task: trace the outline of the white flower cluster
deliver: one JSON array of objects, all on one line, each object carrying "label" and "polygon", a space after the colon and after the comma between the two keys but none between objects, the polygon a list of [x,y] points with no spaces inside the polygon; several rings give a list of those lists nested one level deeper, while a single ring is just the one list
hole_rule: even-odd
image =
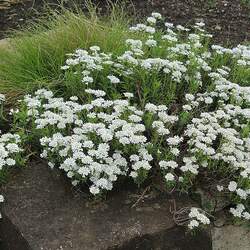
[{"label": "white flower cluster", "polygon": [[[67,101],[62,98],[54,97],[52,92],[44,89],[36,91],[35,96],[26,95],[25,101],[30,119],[35,118],[35,124],[41,135],[42,157],[48,158],[50,167],[58,166],[66,172],[74,185],[83,182],[89,184],[91,193],[97,194],[104,190],[110,190],[121,175],[129,176],[139,183],[146,179],[153,167],[158,168],[168,187],[180,190],[186,189],[198,182],[198,178],[215,179],[217,191],[225,193],[236,207],[231,210],[232,214],[242,214],[241,218],[248,217],[250,186],[250,87],[242,86],[232,81],[237,81],[237,77],[232,77],[238,69],[247,70],[250,60],[250,47],[240,45],[232,49],[228,49],[212,44],[211,49],[207,47],[206,39],[212,36],[205,32],[203,23],[196,23],[192,29],[166,22],[159,13],[153,13],[144,24],[137,24],[129,29],[136,35],[142,33],[141,39],[135,36],[124,41],[124,51],[119,54],[105,53],[97,46],[92,46],[87,50],[77,49],[61,68],[81,77],[85,92],[79,95],[84,99],[73,96]],[[200,210],[194,209],[190,213],[191,218],[190,229],[201,224],[209,224]],[[114,97],[120,96],[123,92],[125,99],[115,99]],[[158,28],[157,22],[164,22]],[[241,206],[237,209],[240,203],[244,208],[244,214]],[[226,180],[221,184],[220,179]]]},{"label": "white flower cluster", "polygon": [[210,224],[210,219],[206,216],[205,212],[200,209],[201,208],[192,207],[190,210],[189,216],[190,220],[188,224],[188,228],[192,230],[193,229],[200,226],[201,225],[199,224],[206,225]]},{"label": "white flower cluster", "polygon": [[16,155],[22,151],[20,147],[20,141],[21,143],[20,136],[16,134],[5,133],[7,134],[2,134],[0,137],[0,172],[3,168],[4,167],[9,166],[13,166],[16,164],[15,157]]},{"label": "white flower cluster", "polygon": [[[204,39],[212,36],[206,33],[203,28],[205,24],[201,22],[195,24],[193,31],[180,25],[176,26],[169,22],[165,22],[166,29],[158,31],[157,22],[163,22],[163,18],[159,13],[153,12],[151,16],[147,18],[147,24],[138,24],[130,28],[130,32],[143,33],[143,39],[126,39],[125,44],[129,48],[120,55],[114,55],[110,53],[101,52],[100,46],[91,46],[88,50],[77,49],[74,54],[68,54],[72,57],[66,60],[66,65],[61,69],[69,70],[73,70],[75,74],[81,74],[83,84],[92,84],[90,88],[101,89],[105,85],[111,83],[115,85],[119,83],[126,83],[137,77],[137,72],[142,71],[150,78],[154,73],[166,81],[172,81],[172,85],[167,88],[168,84],[164,83],[163,93],[169,91],[175,91],[176,88],[175,83],[185,86],[190,85],[190,89],[196,89],[204,84],[202,75],[210,74],[215,76],[220,73],[224,73],[228,74],[225,69],[218,69],[219,72],[212,72],[212,62],[218,60],[218,56],[222,56],[225,54],[239,65],[244,65],[248,66],[250,63],[250,47],[246,46],[240,45],[232,49],[227,49],[217,45],[213,45],[210,53],[203,44]],[[152,55],[149,53],[149,49],[153,51],[154,47],[158,51],[167,51],[167,53]],[[99,80],[100,78],[98,72],[102,72],[102,77],[107,80],[100,85]],[[187,105],[183,109],[190,111],[191,106]],[[187,38],[183,42],[183,37]],[[208,98],[208,102],[212,99]]]},{"label": "white flower cluster", "polygon": [[[103,190],[111,190],[118,176],[130,174],[134,178],[138,178],[148,172],[151,168],[152,157],[147,150],[147,139],[144,135],[145,130],[145,126],[141,123],[143,112],[130,105],[128,100],[117,99],[113,101],[102,99],[106,92],[102,91],[87,89],[86,92],[95,96],[91,102],[86,104],[81,105],[71,100],[66,102],[61,98],[52,97],[52,92],[45,90],[38,90],[34,97],[26,96],[25,101],[29,109],[27,114],[38,114],[35,120],[36,128],[41,129],[47,128],[54,133],[49,137],[44,137],[40,140],[44,150],[41,156],[49,159],[51,167],[58,163],[60,168],[64,170],[75,185],[82,181],[91,182],[90,192],[96,194]],[[132,96],[126,92],[126,96]],[[35,103],[40,105],[33,105]]]},{"label": "white flower cluster", "polygon": [[[110,53],[103,53],[98,46],[93,46],[86,50],[78,49],[72,54],[68,54],[72,57],[68,59],[62,69],[75,71],[75,74],[82,74],[82,82],[86,84],[92,84],[99,80],[97,72],[102,72],[102,76],[107,78],[107,82],[116,84],[129,79],[140,70],[144,70],[149,76],[153,72],[160,75],[165,74],[166,78],[178,83],[183,81],[192,82],[196,81],[198,85],[202,85],[202,81],[201,76],[203,71],[210,72],[211,68],[206,61],[212,57],[211,53],[205,52],[201,41],[204,37],[208,36],[202,28],[201,23],[197,23],[194,27],[200,34],[189,33],[186,43],[178,43],[178,32],[188,32],[189,30],[180,25],[175,26],[171,23],[165,23],[166,29],[161,37],[154,34],[157,33],[155,25],[158,21],[162,21],[162,16],[158,13],[153,13],[147,20],[148,25],[140,24],[130,28],[130,32],[139,32],[146,33],[146,38],[141,40],[128,38],[125,42],[128,49],[120,55],[114,55]],[[165,57],[148,57],[148,48],[156,48],[162,50],[166,49],[169,54]],[[95,88],[101,88],[95,84]],[[246,49],[243,55],[247,54]],[[184,55],[187,59],[183,60]]]},{"label": "white flower cluster", "polygon": [[[16,164],[16,160],[15,159],[19,154],[22,150],[20,147],[21,140],[19,135],[9,133],[1,134],[1,130],[0,133],[0,172],[4,167],[13,166]],[[5,98],[5,96],[1,94],[0,95],[0,101],[4,102]]]},{"label": "white flower cluster", "polygon": [[[144,110],[140,110],[135,107],[130,105],[129,100],[133,95],[130,92],[123,95],[129,99],[104,100],[105,92],[100,90],[86,89],[86,93],[95,96],[89,103],[81,104],[71,100],[76,98],[70,98],[70,101],[65,101],[61,98],[54,97],[52,92],[44,89],[37,90],[34,96],[26,95],[24,101],[28,109],[27,114],[31,118],[35,116],[34,122],[42,137],[40,141],[44,149],[41,156],[49,159],[49,165],[52,167],[56,164],[67,173],[67,176],[72,179],[74,186],[80,182],[92,182],[90,190],[93,194],[97,194],[102,190],[111,190],[115,181],[119,175],[129,175],[139,182],[144,181],[149,171],[152,167],[153,156],[148,150],[152,145],[156,145],[161,136],[172,150],[182,141],[181,137],[175,136],[173,137],[169,136],[170,130],[178,120],[178,117],[167,113],[168,109],[165,105],[155,105],[151,103],[146,104]],[[146,126],[153,134],[152,138],[146,137]],[[166,166],[163,169],[163,160],[160,164],[165,174]],[[171,166],[173,171],[176,166],[175,161]]]},{"label": "white flower cluster", "polygon": [[[217,107],[213,108],[214,110],[200,113],[200,118],[192,118],[192,123],[188,125],[185,133],[190,139],[188,140],[189,148],[188,153],[192,154],[193,162],[201,163],[195,167],[196,170],[200,167],[216,169],[218,171],[229,171],[234,174],[228,185],[228,190],[235,193],[241,199],[246,200],[250,192],[250,186],[243,183],[249,183],[250,173],[249,165],[250,161],[250,148],[249,125],[250,87],[240,87],[239,85],[229,82],[218,73],[214,73],[212,77],[216,76],[214,91],[198,94],[196,98],[191,95],[185,95],[191,109],[199,109],[203,104],[213,106],[217,103]],[[190,169],[186,169],[197,175],[198,171],[193,171]]]},{"label": "white flower cluster", "polygon": [[246,220],[250,220],[250,213],[246,211],[245,210],[245,206],[242,204],[237,204],[236,208],[230,208],[230,213],[232,213],[234,217],[243,218]]},{"label": "white flower cluster", "polygon": [[[16,165],[16,160],[21,157],[20,152],[21,154],[22,150],[20,146],[21,142],[20,136],[16,134],[7,133],[2,135],[0,130],[0,174],[4,168],[9,167]],[[5,100],[5,96],[1,94],[0,95],[0,105],[2,105]],[[4,203],[4,199],[3,195],[0,195],[0,203]],[[2,218],[2,214],[0,212],[0,219]]]},{"label": "white flower cluster", "polygon": [[216,51],[217,54],[222,55],[226,54],[227,55],[231,55],[236,61],[237,59],[237,64],[240,66],[250,66],[250,46],[243,45],[239,45],[233,49],[225,48],[219,45],[212,45],[212,49]]},{"label": "white flower cluster", "polygon": [[4,95],[0,93],[0,106],[5,100],[5,95]]}]

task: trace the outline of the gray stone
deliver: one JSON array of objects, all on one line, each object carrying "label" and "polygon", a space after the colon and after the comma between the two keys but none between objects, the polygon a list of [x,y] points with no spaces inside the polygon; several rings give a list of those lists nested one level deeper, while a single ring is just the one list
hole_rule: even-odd
[{"label": "gray stone", "polygon": [[[57,169],[52,170],[48,168],[46,164],[34,164],[24,169],[14,176],[1,192],[5,197],[4,212],[18,228],[23,236],[29,243],[32,249],[37,250],[53,250],[60,249],[89,250],[106,249],[115,245],[121,245],[128,240],[145,235],[150,235],[173,227],[174,225],[169,209],[170,204],[167,198],[161,199],[157,202],[164,204],[156,210],[153,206],[155,202],[150,200],[145,199],[143,203],[143,208],[141,212],[136,211],[136,208],[131,208],[131,204],[126,205],[123,201],[129,198],[129,192],[121,192],[111,195],[104,201],[92,201],[88,198],[86,198],[80,193],[75,194],[70,183]],[[132,203],[136,202],[135,198]],[[141,204],[136,207],[139,208]]]},{"label": "gray stone", "polygon": [[213,228],[212,233],[212,240],[213,250],[249,250],[250,248],[250,229],[243,226],[239,226],[229,225],[228,226],[224,226],[219,228]]},{"label": "gray stone", "polygon": [[[29,244],[33,250],[86,250],[119,249],[140,249],[144,250],[149,249],[188,250],[211,250],[211,240],[208,234],[198,236],[194,238],[186,238],[186,234],[184,228],[176,228],[173,221],[173,217],[170,211],[171,200],[165,196],[158,197],[147,195],[134,207],[131,205],[136,203],[141,196],[137,191],[132,192],[126,191],[113,192],[108,195],[107,199],[98,201],[91,199],[82,191],[75,192],[69,180],[57,169],[51,170],[46,164],[34,163],[12,176],[8,184],[0,191],[5,196],[4,211],[14,225],[19,229],[20,233]],[[186,197],[176,197],[177,208],[191,205],[190,200]],[[192,248],[187,248],[187,242],[194,242],[189,246]],[[138,245],[138,248],[133,248],[134,245]],[[126,200],[131,200],[127,205]],[[10,249],[13,250],[22,250],[20,249]]]}]

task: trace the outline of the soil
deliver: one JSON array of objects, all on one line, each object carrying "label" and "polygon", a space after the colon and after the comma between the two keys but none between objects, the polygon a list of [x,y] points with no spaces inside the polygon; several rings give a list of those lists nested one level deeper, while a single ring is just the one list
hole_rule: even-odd
[{"label": "soil", "polygon": [[[214,35],[214,38],[217,43],[228,43],[233,45],[245,42],[250,40],[250,3],[246,0],[163,0],[128,0],[128,3],[126,7],[129,10],[136,10],[137,14],[141,16],[145,16],[149,14],[153,11],[157,11],[163,14],[168,20],[177,24],[191,24],[198,20],[204,20],[207,25],[207,29]],[[43,8],[47,3],[53,8],[58,8],[55,4],[61,1],[59,0],[0,0],[0,39],[9,36],[7,32],[11,29],[17,29],[23,26],[29,22],[44,14]],[[100,9],[105,9],[106,5],[106,0],[96,0],[93,2],[97,3]],[[83,8],[83,0],[74,0]],[[70,6],[71,1],[65,1],[65,5]]]}]

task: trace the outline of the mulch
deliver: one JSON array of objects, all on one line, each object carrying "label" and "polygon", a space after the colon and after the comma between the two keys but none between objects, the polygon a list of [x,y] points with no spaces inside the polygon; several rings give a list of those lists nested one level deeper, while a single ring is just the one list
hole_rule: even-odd
[{"label": "mulch", "polygon": [[[170,21],[176,24],[191,24],[197,21],[203,20],[206,24],[208,30],[213,34],[216,43],[225,43],[233,45],[246,42],[250,40],[250,3],[246,0],[162,0],[129,0],[125,7],[129,10],[135,10],[139,16],[145,16],[149,14],[153,11],[159,12]],[[35,20],[44,14],[44,6],[48,4],[53,8],[59,9],[57,4],[59,0],[0,0],[0,38],[8,37],[8,32],[12,29],[19,29],[28,23]],[[105,9],[107,5],[106,0],[96,0],[93,2],[97,3],[99,9]],[[75,0],[79,6],[83,7],[83,0]],[[66,1],[66,7],[69,7],[72,1]]]}]

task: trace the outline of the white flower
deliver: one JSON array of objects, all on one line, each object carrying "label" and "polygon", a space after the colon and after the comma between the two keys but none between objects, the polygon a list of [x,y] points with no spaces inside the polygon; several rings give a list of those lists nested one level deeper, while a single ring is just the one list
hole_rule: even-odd
[{"label": "white flower", "polygon": [[137,178],[138,177],[138,173],[136,171],[132,171],[130,174],[131,177],[133,178]]},{"label": "white flower", "polygon": [[203,22],[196,22],[195,25],[199,27],[204,27],[205,25],[205,23]]},{"label": "white flower", "polygon": [[71,182],[73,186],[77,186],[79,182],[78,180],[75,180]]},{"label": "white flower", "polygon": [[162,19],[162,15],[161,14],[156,12],[152,12],[151,16],[157,19]]},{"label": "white flower", "polygon": [[53,169],[55,165],[53,164],[55,163],[49,162],[48,161],[48,166],[52,169]]},{"label": "white flower", "polygon": [[[154,34],[156,30],[154,29],[156,28],[148,26],[145,28],[145,32],[152,34]],[[152,21],[152,20],[151,19],[151,21]]]},{"label": "white flower", "polygon": [[66,70],[70,68],[70,66],[66,65],[62,66],[61,67],[62,70]]},{"label": "white flower", "polygon": [[92,46],[91,45],[90,50],[97,52],[95,51],[100,51],[100,47],[98,46]]},{"label": "white flower", "polygon": [[167,173],[165,176],[166,181],[174,181],[175,178],[173,174],[171,173]]},{"label": "white flower", "polygon": [[133,93],[125,92],[124,95],[126,98],[133,98],[134,96],[134,94]]},{"label": "white flower", "polygon": [[142,118],[140,116],[134,115],[130,115],[129,118],[131,121],[137,123],[142,121]]},{"label": "white flower", "polygon": [[148,17],[147,20],[147,22],[151,24],[155,24],[156,22],[156,18],[152,17]]},{"label": "white flower", "polygon": [[2,195],[0,195],[0,203],[4,202],[4,196]]},{"label": "white flower", "polygon": [[165,22],[165,24],[164,25],[168,28],[172,28],[174,26],[173,23]]},{"label": "white flower", "polygon": [[189,105],[183,105],[183,110],[186,111],[191,111],[192,109],[193,108]]},{"label": "white flower", "polygon": [[213,103],[213,99],[211,97],[207,97],[206,99],[205,97],[205,102],[206,104],[210,104]]},{"label": "white flower", "polygon": [[243,218],[247,220],[250,220],[250,213],[246,212],[243,212],[242,215]]},{"label": "white flower", "polygon": [[145,45],[150,46],[148,47],[153,47],[157,46],[157,42],[156,41],[152,39],[148,39],[145,43]]},{"label": "white flower", "polygon": [[17,162],[13,159],[10,158],[6,159],[6,164],[9,166],[14,166],[16,163]]},{"label": "white flower", "polygon": [[174,42],[177,42],[178,40],[176,36],[165,34],[167,35],[163,35],[162,38],[163,39]]},{"label": "white flower", "polygon": [[239,197],[240,195],[240,198],[246,200],[247,198],[247,192],[246,192],[242,189],[238,188],[237,190],[236,188],[236,192]]},{"label": "white flower", "polygon": [[230,208],[230,213],[232,213],[234,217],[238,217],[241,218],[242,216],[243,211],[245,210],[245,206],[242,204],[237,204],[236,208]]},{"label": "white flower", "polygon": [[190,221],[188,225],[188,228],[192,230],[193,229],[199,226],[199,222],[196,220],[194,219]]},{"label": "white flower", "polygon": [[145,107],[145,111],[146,110],[150,112],[154,113],[158,110],[157,106],[151,103],[147,103]]},{"label": "white flower", "polygon": [[82,82],[88,84],[89,83],[93,83],[93,81],[94,81],[92,77],[88,76],[84,76],[86,77],[83,77]]},{"label": "white flower", "polygon": [[224,190],[224,187],[220,185],[218,185],[216,186],[218,191],[221,192]]},{"label": "white flower", "polygon": [[89,89],[85,89],[85,92],[91,94],[95,95],[97,97],[102,97],[106,95],[106,93],[104,91],[100,90]]},{"label": "white flower", "polygon": [[112,75],[110,75],[106,77],[110,80],[111,83],[115,84],[120,83],[120,82],[119,78],[116,77]]},{"label": "white flower", "polygon": [[178,156],[180,154],[180,150],[177,148],[171,148],[170,151],[174,156]]},{"label": "white flower", "polygon": [[166,169],[170,168],[174,169],[178,167],[178,164],[174,161],[163,161],[165,160],[159,162],[159,166],[164,169]]},{"label": "white flower", "polygon": [[4,101],[5,101],[5,95],[1,94],[0,95],[0,103]]},{"label": "white flower", "polygon": [[70,99],[72,101],[78,101],[78,97],[76,96],[71,96]]},{"label": "white flower", "polygon": [[237,188],[237,183],[234,181],[230,181],[229,185],[228,186],[228,190],[232,192],[234,192]]},{"label": "white flower", "polygon": [[173,136],[175,137],[171,137],[167,139],[167,143],[172,146],[176,146],[177,145],[184,140],[182,139],[184,138],[177,136]]},{"label": "white flower", "polygon": [[95,195],[100,193],[100,189],[99,188],[95,186],[91,186],[89,190],[90,190],[90,194],[91,192],[94,196]]},{"label": "white flower", "polygon": [[[188,227],[191,229],[195,227],[195,225],[199,226],[199,223],[206,225],[210,224],[210,220],[209,219],[205,214],[205,212],[198,208],[194,207],[193,206],[190,210],[189,217],[190,218],[192,219],[189,224]],[[192,227],[193,222],[194,224]],[[194,221],[194,222],[191,221],[195,220]],[[196,220],[197,222],[195,222]],[[196,223],[198,222],[198,224]]]}]

